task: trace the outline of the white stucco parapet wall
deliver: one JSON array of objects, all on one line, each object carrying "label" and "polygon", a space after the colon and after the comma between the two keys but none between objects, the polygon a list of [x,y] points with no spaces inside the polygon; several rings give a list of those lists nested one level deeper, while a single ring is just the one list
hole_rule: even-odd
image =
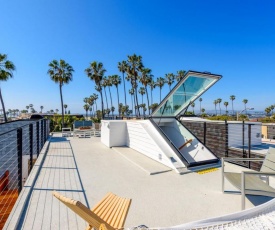
[{"label": "white stucco parapet wall", "polygon": [[108,147],[113,147],[126,146],[131,148],[173,169],[186,167],[177,156],[159,133],[153,126],[150,121],[146,120],[136,121],[116,121],[102,120],[101,135],[101,142]]}]

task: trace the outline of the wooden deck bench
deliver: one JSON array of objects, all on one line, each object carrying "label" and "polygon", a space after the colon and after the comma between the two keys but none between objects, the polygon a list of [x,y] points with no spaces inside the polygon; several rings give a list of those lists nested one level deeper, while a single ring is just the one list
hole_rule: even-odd
[{"label": "wooden deck bench", "polygon": [[92,228],[99,229],[110,229],[108,230],[117,229],[123,229],[125,222],[131,203],[131,199],[122,198],[110,192],[106,194],[106,196],[91,210],[89,209],[79,201],[76,201],[72,199],[65,197],[54,191],[53,195],[83,219],[88,222],[88,226],[86,230],[91,230]]}]

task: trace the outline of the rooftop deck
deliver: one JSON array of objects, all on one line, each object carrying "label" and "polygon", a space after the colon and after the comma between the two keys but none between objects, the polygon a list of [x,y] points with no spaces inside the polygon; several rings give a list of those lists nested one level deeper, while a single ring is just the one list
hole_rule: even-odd
[{"label": "rooftop deck", "polygon": [[[125,227],[133,227],[143,224],[150,227],[166,227],[206,218],[227,214],[241,210],[241,195],[223,194],[221,190],[221,174],[220,170],[204,174],[192,173],[180,175],[172,171],[162,170],[151,175],[141,168],[144,166],[140,157],[135,165],[133,156],[129,161],[124,149],[123,155],[118,153],[119,149],[110,149],[103,145],[98,137],[84,138],[65,138],[53,136],[43,149],[21,193],[20,198],[16,205],[10,222],[6,225],[7,229],[13,229],[16,225],[23,229],[85,229],[86,223],[74,214],[52,196],[52,190],[56,190],[66,196],[80,201],[89,207],[93,207],[108,191],[123,197],[132,198],[132,202]],[[265,197],[247,196],[246,207],[249,208],[267,201],[272,198]],[[239,170],[238,166],[227,164],[227,168],[231,170]],[[144,165],[148,166],[148,159],[144,156]],[[23,212],[19,212],[20,206],[24,207]],[[226,188],[233,189],[227,182]]]}]

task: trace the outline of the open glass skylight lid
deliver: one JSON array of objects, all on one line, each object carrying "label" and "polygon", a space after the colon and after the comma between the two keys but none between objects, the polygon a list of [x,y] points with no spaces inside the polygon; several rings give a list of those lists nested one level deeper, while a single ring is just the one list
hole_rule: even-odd
[{"label": "open glass skylight lid", "polygon": [[162,101],[160,104],[151,115],[153,117],[175,117],[181,115],[188,106],[190,105],[199,97],[205,92],[223,76],[219,75],[213,74],[206,72],[202,72],[188,71],[182,80],[181,79],[178,83],[171,91]]}]

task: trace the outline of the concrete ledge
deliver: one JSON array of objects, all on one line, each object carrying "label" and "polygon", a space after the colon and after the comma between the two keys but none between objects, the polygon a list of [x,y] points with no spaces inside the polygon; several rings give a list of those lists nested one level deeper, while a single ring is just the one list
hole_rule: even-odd
[{"label": "concrete ledge", "polygon": [[168,172],[174,170],[170,168],[157,162],[142,154],[135,150],[128,147],[113,147],[112,149],[114,150],[122,156],[133,164],[135,165],[145,172],[150,175],[158,174]]}]

